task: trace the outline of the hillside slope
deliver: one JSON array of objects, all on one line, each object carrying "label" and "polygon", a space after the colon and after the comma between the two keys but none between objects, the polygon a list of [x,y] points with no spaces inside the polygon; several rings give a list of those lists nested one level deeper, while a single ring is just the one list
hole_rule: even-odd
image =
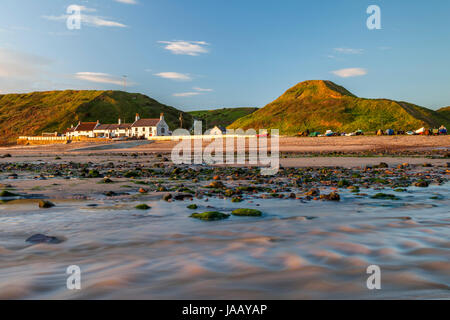
[{"label": "hillside slope", "polygon": [[291,135],[307,129],[322,132],[328,129],[348,132],[360,129],[367,131],[373,131],[379,129],[410,130],[419,128],[423,126],[430,127],[438,127],[444,119],[438,112],[421,107],[405,102],[399,102],[386,99],[366,99],[357,97],[344,88],[330,81],[314,80],[300,83],[286,91],[283,95],[263,108],[249,115],[239,119],[229,126],[230,128],[259,129],[279,128],[281,134]]},{"label": "hillside slope", "polygon": [[447,124],[450,124],[450,106],[442,108],[437,111],[439,115],[443,117],[447,122]]},{"label": "hillside slope", "polygon": [[[174,108],[161,104],[155,100],[141,94],[118,91],[80,91],[68,90],[64,91],[35,92],[26,94],[12,94],[0,95],[0,144],[13,143],[19,135],[37,135],[43,132],[62,132],[73,124],[75,125],[80,121],[95,121],[100,120],[101,123],[117,123],[119,117],[125,122],[133,122],[136,113],[140,114],[141,118],[158,118],[161,112],[165,113],[165,118],[172,130],[179,127],[179,115],[181,111]],[[184,127],[190,127],[192,123],[192,116],[183,112]]]},{"label": "hillside slope", "polygon": [[231,124],[238,119],[248,115],[259,109],[256,108],[245,107],[241,108],[225,108],[213,110],[194,111],[188,112],[191,115],[196,119],[203,120],[203,125],[209,128],[216,126],[222,126],[226,127]]}]

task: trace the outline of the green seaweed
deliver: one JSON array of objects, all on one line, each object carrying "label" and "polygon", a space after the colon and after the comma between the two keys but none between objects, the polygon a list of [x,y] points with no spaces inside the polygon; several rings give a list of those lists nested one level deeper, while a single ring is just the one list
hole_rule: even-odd
[{"label": "green seaweed", "polygon": [[211,212],[198,213],[194,213],[189,216],[192,218],[193,218],[206,221],[212,221],[221,220],[229,218],[230,215],[215,211],[209,211]]},{"label": "green seaweed", "polygon": [[232,211],[232,214],[236,216],[261,216],[262,214],[262,212],[258,210],[254,209],[250,209],[240,208],[241,209],[236,209]]},{"label": "green seaweed", "polygon": [[399,200],[401,199],[396,196],[391,194],[380,193],[376,193],[378,194],[372,196],[371,198],[374,199],[391,200]]}]

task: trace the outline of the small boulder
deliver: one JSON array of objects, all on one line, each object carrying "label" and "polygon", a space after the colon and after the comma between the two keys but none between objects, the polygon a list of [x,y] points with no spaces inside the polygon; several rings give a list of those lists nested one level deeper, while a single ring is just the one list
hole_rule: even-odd
[{"label": "small boulder", "polygon": [[46,200],[39,200],[39,204],[38,202],[39,208],[43,209],[50,208],[51,208],[55,206],[56,205],[51,202]]},{"label": "small boulder", "polygon": [[189,193],[178,193],[177,195],[176,193],[174,197],[173,195],[174,200],[183,201],[187,198],[189,199],[193,197],[193,195]]},{"label": "small boulder", "polygon": [[321,194],[320,199],[328,201],[340,201],[340,195],[337,193],[335,192],[333,192],[327,195],[322,195]]},{"label": "small boulder", "polygon": [[52,236],[48,236],[41,234],[35,234],[25,240],[27,242],[34,244],[44,243],[53,244],[58,244],[63,242],[64,240],[57,237]]},{"label": "small boulder", "polygon": [[172,194],[168,193],[169,194],[164,194],[162,198],[164,201],[168,201],[172,199]]},{"label": "small boulder", "polygon": [[148,193],[148,190],[143,188],[140,188],[139,191],[139,193],[143,194]]},{"label": "small boulder", "polygon": [[427,181],[423,180],[420,180],[416,182],[415,185],[417,187],[425,188],[429,186],[429,183]]},{"label": "small boulder", "polygon": [[310,196],[319,196],[320,194],[320,193],[319,189],[315,188],[312,188],[314,189],[310,189],[308,192],[307,191],[305,195]]},{"label": "small boulder", "polygon": [[225,187],[223,183],[220,181],[214,181],[212,182],[207,186],[208,188],[221,189]]}]

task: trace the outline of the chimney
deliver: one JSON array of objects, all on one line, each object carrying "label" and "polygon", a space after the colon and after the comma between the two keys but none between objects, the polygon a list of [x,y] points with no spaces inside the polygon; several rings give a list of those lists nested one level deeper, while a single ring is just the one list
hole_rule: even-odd
[{"label": "chimney", "polygon": [[121,125],[122,123],[121,118],[118,119],[118,124]]},{"label": "chimney", "polygon": [[161,113],[160,116],[160,121],[164,120],[164,113]]},{"label": "chimney", "polygon": [[137,112],[136,114],[135,121],[138,121],[140,118],[139,114]]}]

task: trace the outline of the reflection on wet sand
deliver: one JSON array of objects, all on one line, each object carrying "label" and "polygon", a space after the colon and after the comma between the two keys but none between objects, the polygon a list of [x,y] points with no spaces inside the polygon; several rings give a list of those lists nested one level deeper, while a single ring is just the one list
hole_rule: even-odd
[{"label": "reflection on wet sand", "polygon": [[[316,201],[303,203],[293,199],[263,199],[256,195],[249,195],[244,207],[257,208],[263,212],[263,217],[231,217],[227,220],[208,222],[188,218],[187,201],[168,202],[157,200],[149,201],[150,210],[142,212],[133,208],[139,203],[135,200],[100,200],[94,208],[89,201],[68,201],[55,200],[56,207],[45,211],[37,210],[35,200],[6,202],[0,206],[0,299],[24,298],[101,299],[113,298],[170,299],[223,299],[404,298],[449,299],[450,291],[449,185],[445,184],[424,189],[415,189],[412,199],[396,201],[395,206],[386,207],[386,201],[354,196],[350,191],[341,191],[342,203]],[[202,209],[217,209],[229,213],[243,204],[214,197],[193,200]],[[382,291],[369,291],[366,286],[366,268],[372,264],[379,265],[382,271]],[[70,265],[79,265],[82,271],[82,291],[70,291],[66,289],[66,268]],[[26,243],[24,239],[37,232],[53,236],[64,237],[65,241],[59,245]],[[430,199],[431,191],[444,197],[438,201]],[[377,190],[364,190],[371,196]]]}]

